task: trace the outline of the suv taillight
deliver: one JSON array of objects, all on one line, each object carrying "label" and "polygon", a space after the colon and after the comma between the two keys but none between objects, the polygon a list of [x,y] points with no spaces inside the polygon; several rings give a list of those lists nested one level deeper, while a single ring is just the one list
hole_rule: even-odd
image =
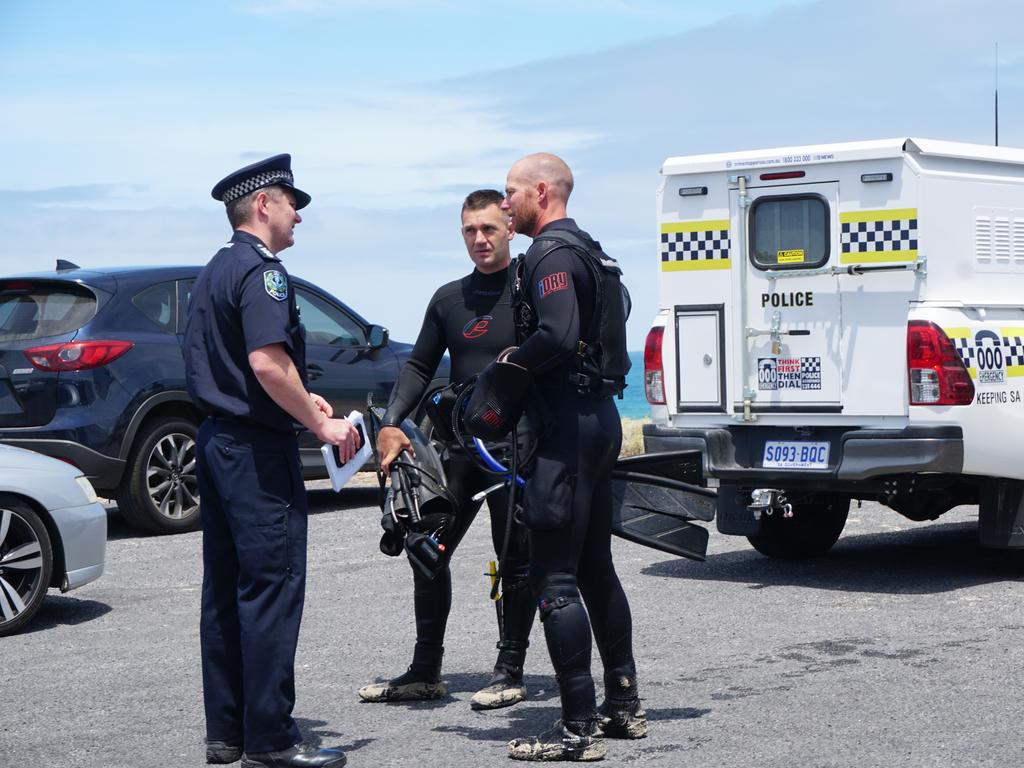
[{"label": "suv taillight", "polygon": [[61,343],[30,348],[23,352],[36,369],[46,371],[80,371],[99,367],[108,364],[122,355],[133,346],[133,342],[112,340],[96,340],[92,341]]},{"label": "suv taillight", "polygon": [[662,359],[662,346],[665,327],[653,327],[646,337],[644,353],[644,377],[646,400],[653,405],[664,405],[666,402],[664,386],[664,373]]},{"label": "suv taillight", "polygon": [[941,328],[932,322],[913,320],[907,326],[907,362],[911,405],[968,405],[973,402],[975,390],[968,371],[949,338]]}]

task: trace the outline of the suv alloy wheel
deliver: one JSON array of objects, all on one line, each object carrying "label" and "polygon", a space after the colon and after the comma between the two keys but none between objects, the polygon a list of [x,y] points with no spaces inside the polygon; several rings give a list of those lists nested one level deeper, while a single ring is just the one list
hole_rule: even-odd
[{"label": "suv alloy wheel", "polygon": [[196,529],[199,525],[199,496],[196,469],[196,426],[186,419],[174,417],[156,418],[144,424],[135,440],[117,499],[118,506],[127,522],[156,533],[176,533]]}]

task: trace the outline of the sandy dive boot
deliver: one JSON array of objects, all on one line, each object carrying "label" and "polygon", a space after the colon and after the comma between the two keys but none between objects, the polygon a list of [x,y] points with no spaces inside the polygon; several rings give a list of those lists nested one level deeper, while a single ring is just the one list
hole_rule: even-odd
[{"label": "sandy dive boot", "polygon": [[364,702],[422,701],[439,699],[447,695],[447,690],[443,682],[439,678],[439,671],[433,674],[426,674],[411,666],[407,672],[400,676],[386,682],[367,685],[358,690],[358,695]]},{"label": "sandy dive boot", "polygon": [[606,738],[625,739],[639,739],[647,736],[648,728],[645,711],[642,709],[635,678],[623,676],[610,681],[606,680],[606,696],[598,711],[601,731]]},{"label": "sandy dive boot", "polygon": [[508,756],[514,760],[533,761],[565,761],[586,762],[602,760],[606,754],[606,750],[600,739],[600,732],[595,721],[567,721],[557,720],[551,728],[536,737],[516,739],[508,743]]},{"label": "sandy dive boot", "polygon": [[479,690],[472,696],[470,704],[473,710],[485,710],[501,708],[517,704],[526,698],[527,690],[523,680],[523,671],[521,667],[514,670],[509,670],[496,666],[492,677],[487,686]]}]

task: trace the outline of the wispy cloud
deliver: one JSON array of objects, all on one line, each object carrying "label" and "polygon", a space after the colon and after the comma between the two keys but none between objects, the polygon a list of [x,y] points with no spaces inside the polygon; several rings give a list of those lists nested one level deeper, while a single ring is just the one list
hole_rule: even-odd
[{"label": "wispy cloud", "polygon": [[[370,9],[413,8],[420,10],[454,10],[465,8],[465,4],[449,0],[253,0],[242,5],[246,12],[257,14],[317,13]],[[670,2],[666,0],[560,0],[561,10],[572,9],[590,12],[609,12],[625,14],[648,14],[661,15],[678,13],[681,7],[691,6],[694,11],[708,4],[702,0],[686,2]],[[551,0],[518,0],[517,7],[550,8]]]},{"label": "wispy cloud", "polygon": [[327,11],[341,11],[359,9],[376,9],[423,7],[425,5],[446,8],[453,7],[453,3],[437,0],[427,3],[410,0],[258,0],[254,2],[245,3],[242,7],[246,12],[261,15],[304,13],[321,13]]},{"label": "wispy cloud", "polygon": [[[507,166],[523,148],[545,147],[557,152],[575,151],[604,141],[599,125],[586,129],[544,121],[522,122],[493,101],[440,91],[394,89],[370,93],[337,89],[319,93],[317,100],[296,99],[288,109],[259,114],[259,145],[238,149],[240,140],[253,141],[253,112],[213,103],[196,103],[186,112],[175,108],[185,94],[161,93],[130,98],[128,93],[115,92],[90,96],[67,94],[57,100],[41,97],[12,99],[8,110],[18,116],[18,126],[6,127],[10,177],[50,186],[97,186],[144,184],[146,188],[123,197],[125,206],[138,209],[202,201],[215,180],[237,167],[277,152],[291,151],[298,180],[321,200],[359,207],[400,207],[447,199],[444,189],[479,178],[500,186]],[[40,166],[31,148],[48,147],[48,161]],[[83,128],[82,133],[69,135],[65,127],[69,120]],[[209,116],[197,121],[196,113]]]},{"label": "wispy cloud", "polygon": [[67,186],[44,189],[28,189],[24,190],[0,189],[0,203],[7,205],[57,205],[68,204],[77,205],[88,204],[112,199],[123,195],[124,188],[111,185],[92,184],[94,185]]}]

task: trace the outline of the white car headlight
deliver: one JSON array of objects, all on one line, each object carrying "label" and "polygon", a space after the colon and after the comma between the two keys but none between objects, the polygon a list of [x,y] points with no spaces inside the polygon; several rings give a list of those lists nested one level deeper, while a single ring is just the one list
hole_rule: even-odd
[{"label": "white car headlight", "polygon": [[84,476],[77,476],[75,479],[76,482],[86,495],[87,503],[95,503],[98,499],[95,491],[89,480]]}]

